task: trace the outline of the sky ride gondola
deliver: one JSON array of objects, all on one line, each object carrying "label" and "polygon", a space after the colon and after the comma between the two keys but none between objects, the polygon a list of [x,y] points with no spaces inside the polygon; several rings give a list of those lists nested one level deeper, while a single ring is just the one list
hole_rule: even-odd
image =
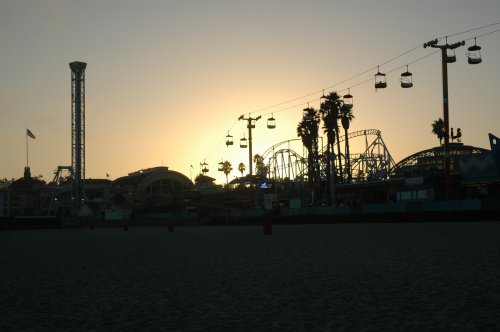
[{"label": "sky ride gondola", "polygon": [[230,146],[233,145],[233,136],[230,135],[228,130],[228,135],[226,137],[226,146]]},{"label": "sky ride gondola", "polygon": [[218,163],[218,171],[223,171],[224,169],[224,162],[222,161]]},{"label": "sky ride gondola", "polygon": [[258,119],[254,119],[250,118],[249,123],[248,122],[247,128],[253,128],[251,129],[255,128],[256,121],[261,118],[260,117],[259,115]]},{"label": "sky ride gondola", "polygon": [[314,120],[313,114],[311,114],[311,109],[309,108],[309,104],[308,102],[308,107],[303,109],[303,120],[306,121],[310,121]]},{"label": "sky ride gondola", "polygon": [[382,89],[387,87],[386,78],[386,74],[384,73],[380,73],[380,72],[377,66],[377,74],[375,74],[375,89]]},{"label": "sky ride gondola", "polygon": [[270,129],[275,129],[276,127],[276,121],[272,114],[270,118],[268,118],[267,123],[267,128]]},{"label": "sky ride gondola", "polygon": [[[445,59],[446,63],[455,63],[456,61],[455,49],[459,43],[450,45],[448,43],[448,37],[446,37],[446,57]],[[437,38],[436,40],[436,45],[437,43]],[[425,45],[424,46],[425,48]]]},{"label": "sky ride gondola", "polygon": [[248,140],[244,137],[246,136],[244,134],[243,138],[240,139],[240,148],[247,148],[248,144]]},{"label": "sky ride gondola", "polygon": [[343,102],[345,107],[349,109],[352,109],[353,105],[353,97],[350,93],[350,89],[348,89],[348,94],[344,95],[343,98]]},{"label": "sky ride gondola", "polygon": [[208,165],[205,161],[202,163],[200,163],[201,168],[201,172],[204,174],[208,173],[209,172]]},{"label": "sky ride gondola", "polygon": [[481,54],[480,49],[481,51],[481,47],[476,44],[476,38],[474,38],[475,41],[473,46],[470,46],[468,49],[469,52],[467,52],[468,62],[470,64],[478,64],[482,62]]},{"label": "sky ride gondola", "polygon": [[406,72],[403,72],[401,75],[400,82],[401,80],[401,87],[404,88],[409,88],[413,87],[412,77],[412,73],[408,71],[408,64],[406,67]]},{"label": "sky ride gondola", "polygon": [[455,50],[451,50],[451,53],[447,51],[447,55],[446,60],[447,63],[455,63],[456,61],[456,59]]}]

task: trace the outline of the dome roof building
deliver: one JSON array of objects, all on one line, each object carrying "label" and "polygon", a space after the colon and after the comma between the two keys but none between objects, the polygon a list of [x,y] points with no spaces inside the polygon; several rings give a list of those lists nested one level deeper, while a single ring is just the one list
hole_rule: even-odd
[{"label": "dome roof building", "polygon": [[[487,196],[497,191],[500,183],[500,175],[492,151],[482,148],[466,145],[462,143],[449,143],[450,158],[450,167],[451,183],[455,198],[469,198]],[[395,165],[391,171],[391,179],[404,179],[406,184],[413,184],[420,187],[431,186],[436,189],[436,199],[445,194],[440,191],[444,184],[444,150],[442,146],[438,146],[433,148],[421,151],[411,155],[405,158]]]},{"label": "dome roof building", "polygon": [[141,209],[160,211],[176,211],[182,209],[184,199],[188,197],[190,192],[194,189],[194,184],[188,177],[178,172],[170,170],[166,167],[154,167],[133,172],[112,182],[112,202],[117,205],[133,207]]}]

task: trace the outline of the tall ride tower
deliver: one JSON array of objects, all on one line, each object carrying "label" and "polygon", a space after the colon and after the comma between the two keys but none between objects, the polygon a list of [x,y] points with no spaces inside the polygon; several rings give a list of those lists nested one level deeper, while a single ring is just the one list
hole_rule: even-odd
[{"label": "tall ride tower", "polygon": [[72,114],[71,118],[72,124],[72,164],[73,178],[72,180],[73,206],[77,212],[83,204],[83,200],[85,196],[84,182],[85,176],[85,75],[86,63],[76,61],[69,64],[71,71],[71,97],[72,105],[71,110]]}]

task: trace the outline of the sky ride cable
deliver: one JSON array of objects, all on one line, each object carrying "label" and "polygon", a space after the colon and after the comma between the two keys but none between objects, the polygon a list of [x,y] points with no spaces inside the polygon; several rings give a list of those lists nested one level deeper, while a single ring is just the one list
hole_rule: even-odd
[{"label": "sky ride cable", "polygon": [[[291,99],[266,107],[249,112],[248,115],[261,113],[268,110],[321,93],[324,93],[325,90],[330,90],[339,85],[343,84],[368,73],[372,72],[380,66],[382,66],[392,62],[422,47],[423,43],[412,48],[384,62],[377,66],[372,67],[360,73],[338,82],[329,86],[324,89],[321,89],[296,98]],[[274,114],[299,107],[314,102],[321,100],[321,97],[314,99],[270,112],[261,114],[263,116]],[[437,38],[439,40],[444,38],[457,36],[471,32],[500,24],[500,21],[494,23],[460,32]],[[396,68],[386,72],[388,74],[401,69],[408,65],[413,64],[433,55],[439,51],[436,51],[409,62],[405,65]],[[500,28],[496,30],[490,31],[476,36],[465,39],[464,41],[468,41],[498,32],[500,32]],[[373,81],[373,77],[366,80],[339,91],[337,92],[347,91],[347,90]],[[207,154],[205,159],[209,157],[227,136],[221,138],[210,152]],[[235,120],[228,131],[229,133],[239,121]]]}]

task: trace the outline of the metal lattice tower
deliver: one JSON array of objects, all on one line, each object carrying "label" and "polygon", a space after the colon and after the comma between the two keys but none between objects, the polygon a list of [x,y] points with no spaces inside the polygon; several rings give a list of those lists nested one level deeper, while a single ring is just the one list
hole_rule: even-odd
[{"label": "metal lattice tower", "polygon": [[82,206],[82,202],[85,196],[84,184],[85,174],[85,71],[87,64],[83,62],[74,61],[69,64],[71,71],[71,88],[72,114],[71,118],[72,124],[72,159],[73,181],[72,187],[74,203],[74,207],[78,210]]}]

